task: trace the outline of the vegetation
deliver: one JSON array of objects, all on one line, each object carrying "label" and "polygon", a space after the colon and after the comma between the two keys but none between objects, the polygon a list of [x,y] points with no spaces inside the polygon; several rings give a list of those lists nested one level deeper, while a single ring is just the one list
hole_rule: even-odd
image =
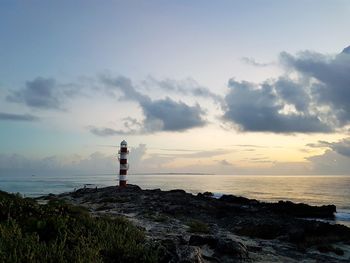
[{"label": "vegetation", "polygon": [[188,231],[192,233],[201,233],[205,234],[209,233],[209,226],[205,223],[197,220],[193,220],[187,223],[188,227],[189,225],[189,229]]},{"label": "vegetation", "polygon": [[158,251],[156,247],[145,242],[144,232],[122,218],[105,218],[91,217],[87,210],[81,207],[73,206],[58,200],[52,200],[46,205],[39,205],[32,199],[10,194],[0,191],[0,262],[157,262],[158,256]]}]

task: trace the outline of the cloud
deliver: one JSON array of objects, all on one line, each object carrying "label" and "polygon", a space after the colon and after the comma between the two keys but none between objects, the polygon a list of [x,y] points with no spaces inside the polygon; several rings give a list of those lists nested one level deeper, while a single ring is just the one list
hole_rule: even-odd
[{"label": "cloud", "polygon": [[60,109],[61,105],[61,102],[57,93],[57,88],[55,79],[47,79],[39,77],[31,81],[27,81],[24,89],[18,91],[14,91],[11,95],[7,96],[7,100],[11,102],[23,103],[30,107],[46,109]]},{"label": "cloud", "polygon": [[28,158],[19,154],[8,155],[0,154],[0,175],[29,175],[33,174],[38,175],[59,175],[68,173],[80,173],[80,172],[89,174],[94,173],[112,173],[116,171],[117,167],[117,161],[115,157],[103,154],[99,152],[95,152],[86,157],[75,155],[64,157],[55,155],[37,159],[33,158]]},{"label": "cloud", "polygon": [[130,132],[126,132],[122,130],[117,130],[110,128],[100,128],[92,126],[88,126],[89,131],[93,134],[99,136],[104,137],[118,135],[124,135],[131,134]]},{"label": "cloud", "polygon": [[16,114],[0,112],[0,121],[35,121],[39,120],[40,119],[36,116],[28,114]]},{"label": "cloud", "polygon": [[342,52],[340,53],[346,54],[350,54],[350,46],[349,46],[345,48],[344,48]]},{"label": "cloud", "polygon": [[87,127],[89,131],[95,135],[103,137],[109,136],[122,135],[128,135],[137,134],[141,133],[142,125],[138,120],[130,117],[127,117],[122,119],[125,130],[119,130],[111,128],[106,127],[104,128],[99,128],[91,125]]},{"label": "cloud", "polygon": [[141,123],[134,119],[130,118],[124,119],[124,127],[126,127],[126,131],[109,128],[98,128],[94,127],[90,128],[90,131],[95,134],[101,136],[107,136],[119,134],[124,134],[147,133],[161,131],[184,131],[192,128],[204,126],[206,122],[203,118],[204,112],[198,104],[190,106],[181,101],[175,101],[168,97],[163,99],[153,100],[148,96],[137,91],[130,79],[123,77],[111,78],[104,75],[101,79],[108,91],[115,90],[120,91],[123,95],[123,99],[137,102],[141,108],[145,119]]},{"label": "cloud", "polygon": [[161,80],[157,80],[151,77],[150,77],[144,82],[148,86],[155,86],[155,85],[168,92],[173,92],[177,94],[187,95],[191,95],[197,97],[209,98],[218,103],[222,103],[223,97],[213,92],[209,89],[200,85],[193,79],[189,78],[182,80],[167,79]]},{"label": "cloud", "polygon": [[341,155],[348,157],[350,157],[350,138],[345,138],[336,142],[318,141],[318,143],[313,143],[307,144],[308,147],[317,148],[328,148]]},{"label": "cloud", "polygon": [[[350,123],[350,46],[338,55],[327,55],[310,51],[304,51],[293,55],[282,51],[279,58],[280,64],[284,66],[284,74],[276,79],[269,79],[259,84],[246,81],[238,82],[231,78],[228,85],[230,89],[225,98],[224,111],[224,119],[238,125],[242,130],[251,131],[284,133],[297,132],[303,133],[320,132],[328,132],[341,129]],[[252,60],[246,59],[246,61],[252,62]]]},{"label": "cloud", "polygon": [[276,163],[274,162],[267,157],[252,157],[251,158],[247,158],[244,160],[254,163]]},{"label": "cloud", "polygon": [[280,77],[277,81],[273,83],[277,96],[278,96],[287,104],[293,105],[298,112],[307,112],[310,104],[310,99],[309,95],[306,91],[301,84],[284,77]]},{"label": "cloud", "polygon": [[349,175],[350,165],[349,157],[338,153],[336,151],[330,150],[325,150],[327,151],[323,154],[306,158],[312,163],[313,169],[313,173],[316,174],[329,174],[331,175],[340,174]]},{"label": "cloud", "polygon": [[122,100],[136,101],[141,103],[145,100],[150,100],[150,98],[146,95],[144,95],[137,91],[132,83],[130,79],[123,76],[119,76],[115,78],[113,78],[105,75],[100,77],[103,84],[105,84],[105,88],[110,92],[117,90],[121,91],[123,95],[124,96],[119,99]]},{"label": "cloud", "polygon": [[350,157],[350,138],[347,138],[335,143],[331,143],[330,145],[331,149],[332,149],[339,154],[344,155],[342,156]]},{"label": "cloud", "polygon": [[158,155],[162,156],[166,156],[174,158],[209,158],[211,157],[223,155],[232,152],[232,150],[220,149],[216,149],[214,150],[196,151],[195,151],[191,153],[182,153],[178,154],[170,153],[164,153]]},{"label": "cloud", "polygon": [[235,144],[237,145],[232,145],[232,146],[244,148],[272,148],[270,147],[277,148],[281,148],[281,146],[269,146],[263,145],[247,144]]},{"label": "cloud", "polygon": [[[19,175],[24,176],[33,174],[46,176],[49,175],[56,176],[70,174],[117,174],[119,166],[116,155],[106,154],[97,151],[92,153],[87,156],[82,156],[77,154],[66,156],[62,156],[54,155],[41,158],[31,158],[18,154],[0,154],[0,176],[4,175],[5,176]],[[149,165],[151,160],[144,159],[146,154],[146,144],[139,144],[138,146],[130,148],[129,160],[131,173],[136,172],[142,172],[153,167]],[[158,167],[161,163],[157,163]],[[156,160],[162,162],[162,160]]]},{"label": "cloud", "polygon": [[6,101],[24,104],[30,107],[40,109],[62,110],[64,101],[69,98],[79,93],[79,89],[75,85],[69,84],[61,85],[63,84],[58,84],[56,80],[52,78],[46,78],[38,77],[31,81],[27,81],[24,88],[16,91],[11,91],[11,94],[6,97]]},{"label": "cloud", "polygon": [[313,170],[315,174],[343,174],[348,175],[350,168],[350,138],[348,137],[335,142],[319,141],[316,143],[312,143],[305,145],[312,148],[322,148],[326,149],[324,153],[316,156],[308,157],[307,159],[313,166]]},{"label": "cloud", "polygon": [[350,119],[350,52],[348,52],[349,48],[345,48],[341,53],[334,56],[308,51],[301,52],[294,56],[283,51],[280,56],[280,61],[288,70],[298,74],[300,78],[302,78],[305,84],[305,89],[309,89],[315,103],[319,106],[328,106],[328,114],[332,116],[336,121],[337,126],[341,127],[349,123]]},{"label": "cloud", "polygon": [[270,66],[274,63],[263,63],[257,62],[254,58],[246,57],[242,57],[241,60],[245,63],[252,66],[259,67],[265,67]]},{"label": "cloud", "polygon": [[[281,89],[286,86],[288,90],[293,86],[288,79],[280,79],[273,83],[265,83],[258,85],[245,81],[240,82],[230,79],[229,84],[230,90],[225,99],[226,104],[224,108],[224,119],[238,124],[242,130],[249,131],[272,132],[280,133],[301,132],[309,133],[310,132],[328,132],[332,130],[327,124],[322,122],[319,118],[308,111],[302,100],[299,100],[297,94],[302,91],[293,91],[285,92],[281,95]],[[284,111],[289,103],[295,106],[294,111]]]},{"label": "cloud", "polygon": [[224,159],[217,162],[221,165],[228,166],[232,166],[232,164],[226,160]]},{"label": "cloud", "polygon": [[180,101],[178,102],[174,101],[168,97],[164,99],[152,101],[141,102],[140,104],[143,110],[145,116],[144,125],[144,129],[149,132],[158,131],[183,131],[192,128],[204,126],[205,122],[202,118],[204,112],[198,104],[194,106],[190,106]]}]

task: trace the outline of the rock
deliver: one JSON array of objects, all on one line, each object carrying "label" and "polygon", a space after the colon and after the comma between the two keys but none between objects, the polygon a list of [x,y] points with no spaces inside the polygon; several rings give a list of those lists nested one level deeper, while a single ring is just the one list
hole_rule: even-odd
[{"label": "rock", "polygon": [[334,246],[328,245],[322,245],[317,247],[318,251],[320,251],[322,253],[327,253],[332,252],[336,254],[337,255],[342,256],[344,255],[344,251],[342,249],[333,247]]},{"label": "rock", "polygon": [[179,246],[177,251],[178,251],[179,262],[184,263],[203,263],[205,262],[202,256],[200,248],[193,246]]},{"label": "rock", "polygon": [[202,193],[198,193],[197,196],[197,197],[202,198],[211,198],[215,195],[211,192],[206,192]]},{"label": "rock", "polygon": [[183,194],[187,194],[186,193],[184,190],[180,189],[173,189],[175,190],[170,190],[169,193]]},{"label": "rock", "polygon": [[207,245],[211,248],[215,248],[217,246],[218,240],[212,236],[210,235],[203,235],[205,236],[197,235],[191,235],[190,239],[189,240],[189,245],[194,246],[200,246]]},{"label": "rock", "polygon": [[217,245],[215,249],[215,253],[218,254],[224,254],[238,258],[243,259],[248,258],[248,250],[246,246],[240,242],[235,241],[230,239],[219,239]]},{"label": "rock", "polygon": [[290,201],[280,201],[277,203],[269,204],[269,205],[273,212],[281,214],[292,215],[292,216],[310,218],[334,218],[334,214],[336,211],[336,206],[334,205],[312,206],[306,204],[300,203],[296,204]]},{"label": "rock", "polygon": [[212,197],[215,195],[211,192],[206,191],[206,192],[203,193],[203,195],[208,197]]},{"label": "rock", "polygon": [[[196,195],[189,194],[182,190],[163,191],[159,189],[151,190],[142,190],[137,186],[129,185],[125,188],[112,187],[96,188],[83,188],[71,193],[65,193],[54,197],[77,205],[81,205],[89,209],[96,216],[104,215],[113,217],[124,216],[139,226],[144,227],[147,239],[159,244],[160,262],[254,262],[255,260],[267,262],[297,262],[304,258],[306,262],[318,262],[325,259],[329,262],[337,262],[341,254],[340,250],[321,246],[332,246],[337,242],[342,242],[345,258],[349,254],[343,246],[350,245],[350,228],[340,225],[334,225],[319,221],[302,219],[302,217],[327,217],[333,214],[336,209],[334,205],[318,207],[282,201],[278,203],[265,203],[250,199],[231,195],[223,195],[220,199],[212,198],[212,193],[208,192]],[[189,222],[203,222],[210,227],[210,233],[189,233]],[[333,252],[327,254],[311,253],[309,247],[319,247],[319,251],[326,251]],[[99,208],[104,210],[98,212]],[[247,248],[244,244],[249,244]]]},{"label": "rock", "polygon": [[163,239],[165,240],[161,240],[161,244],[163,248],[164,257],[167,258],[177,259],[177,245],[175,240],[171,239]]},{"label": "rock", "polygon": [[262,247],[258,246],[248,245],[247,247],[248,251],[255,252],[261,252],[262,251]]},{"label": "rock", "polygon": [[293,243],[298,243],[302,242],[305,238],[305,232],[303,228],[296,228],[294,227],[289,231],[288,236],[289,241]]},{"label": "rock", "polygon": [[323,244],[327,244],[341,241],[345,241],[350,239],[350,228],[343,225],[333,225],[328,223],[318,222],[306,221],[308,222],[304,222],[303,228],[304,234],[304,239],[299,243],[303,243],[305,246],[309,246]]},{"label": "rock", "polygon": [[267,239],[269,240],[274,239],[281,235],[283,231],[283,229],[280,225],[276,224],[266,223],[259,223],[255,225],[245,225],[240,227],[237,231],[238,234],[257,238]]},{"label": "rock", "polygon": [[242,204],[246,204],[257,203],[258,201],[253,199],[249,199],[244,197],[239,197],[232,195],[223,195],[218,199],[221,201],[227,202],[229,203]]}]

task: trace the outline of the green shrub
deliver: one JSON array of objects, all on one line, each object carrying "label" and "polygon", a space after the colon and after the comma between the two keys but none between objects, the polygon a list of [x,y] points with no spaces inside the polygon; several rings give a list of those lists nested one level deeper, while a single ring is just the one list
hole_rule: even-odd
[{"label": "green shrub", "polygon": [[144,232],[123,218],[97,218],[91,217],[85,208],[70,205],[60,200],[52,200],[46,205],[39,205],[34,200],[13,195],[0,191],[0,262],[157,262],[158,252],[156,246],[147,245]]}]

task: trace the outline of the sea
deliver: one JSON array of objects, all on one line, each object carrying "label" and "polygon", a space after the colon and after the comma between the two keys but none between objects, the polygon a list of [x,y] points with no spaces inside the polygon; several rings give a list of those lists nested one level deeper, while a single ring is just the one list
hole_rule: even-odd
[{"label": "sea", "polygon": [[[214,175],[192,174],[130,174],[128,177],[128,183],[137,185],[144,189],[154,189],[158,188],[163,190],[182,189],[193,194],[201,192],[209,191],[213,193],[215,197],[219,197],[224,194],[230,194],[259,200],[267,202],[275,202],[281,200],[288,200],[299,203],[306,203],[312,205],[322,205],[333,204],[337,206],[337,211],[335,219],[328,222],[343,224],[350,227],[350,176],[326,175],[328,176],[305,176],[297,175],[293,176],[259,175]],[[68,192],[83,187],[100,187],[117,185],[118,181],[118,176],[114,174],[75,174],[77,175],[51,176],[40,176],[32,175],[9,177],[11,176],[0,176],[0,189],[8,192],[19,193],[26,197],[36,197],[50,193],[57,194],[64,192]]]}]

